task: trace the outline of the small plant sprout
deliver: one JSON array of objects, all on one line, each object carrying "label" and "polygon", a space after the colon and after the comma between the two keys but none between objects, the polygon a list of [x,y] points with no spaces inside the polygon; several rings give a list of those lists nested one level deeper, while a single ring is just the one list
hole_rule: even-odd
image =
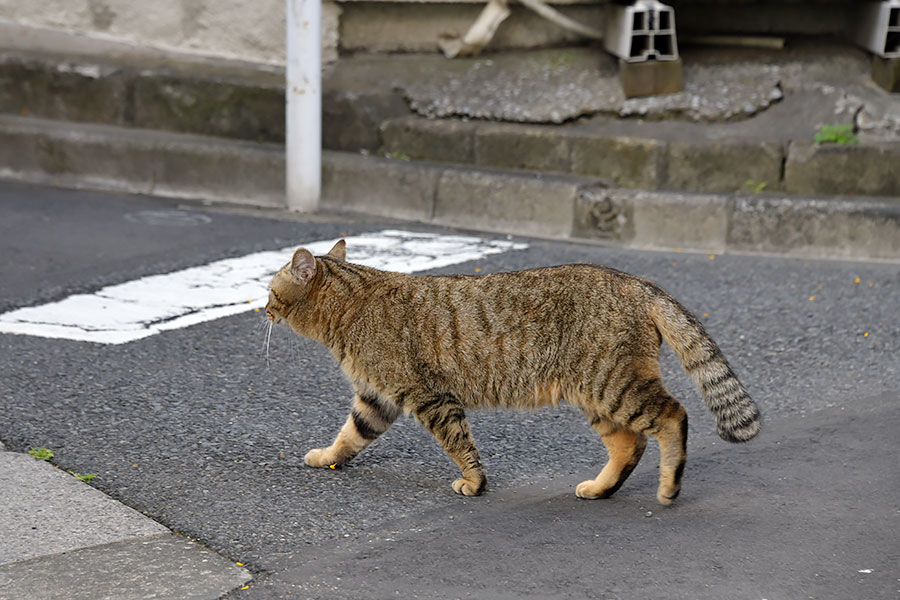
[{"label": "small plant sprout", "polygon": [[854,134],[854,124],[839,124],[835,125],[822,125],[813,137],[816,145],[828,144],[847,145],[854,145],[858,143],[860,139]]},{"label": "small plant sprout", "polygon": [[767,187],[768,183],[764,181],[758,181],[751,179],[745,181],[743,188],[744,191],[749,193],[756,194],[762,193]]},{"label": "small plant sprout", "polygon": [[48,461],[52,459],[54,455],[54,451],[45,447],[41,447],[39,448],[33,448],[28,450],[28,454],[34,458],[39,460]]},{"label": "small plant sprout", "polygon": [[[28,449],[29,455],[38,460],[49,461],[54,457],[54,451],[45,447]],[[61,469],[70,475],[83,482],[88,483],[98,476],[94,473],[79,473],[66,469]],[[60,468],[58,464],[56,468]]]}]

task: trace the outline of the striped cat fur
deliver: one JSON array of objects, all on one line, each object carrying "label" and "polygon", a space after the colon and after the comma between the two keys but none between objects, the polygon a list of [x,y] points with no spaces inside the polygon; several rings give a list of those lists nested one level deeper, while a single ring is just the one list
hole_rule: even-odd
[{"label": "striped cat fur", "polygon": [[730,443],[752,439],[760,430],[760,412],[713,341],[691,313],[654,283],[603,266],[569,265],[479,276],[413,276],[383,271],[347,262],[343,239],[326,256],[316,257],[302,247],[272,279],[266,313],[269,320],[328,346],[356,391],[348,419],[330,447],[311,450],[304,459],[309,466],[320,467],[345,464],[386,431],[401,414],[410,413],[429,430],[462,471],[451,487],[458,493],[471,496],[483,493],[487,480],[464,410],[488,407],[531,408],[567,402],[581,409],[608,449],[608,461],[598,476],[575,487],[581,498],[606,498],[616,491],[637,465],[651,435],[660,445],[659,503],[669,504],[679,493],[686,456],[687,413],[663,386],[658,359],[662,339],[672,347],[697,386],[716,421],[718,434]]}]

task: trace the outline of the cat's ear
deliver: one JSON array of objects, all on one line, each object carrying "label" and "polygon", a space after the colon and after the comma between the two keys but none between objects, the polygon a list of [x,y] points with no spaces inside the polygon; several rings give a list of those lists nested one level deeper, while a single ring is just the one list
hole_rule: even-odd
[{"label": "cat's ear", "polygon": [[290,271],[293,279],[296,283],[306,286],[315,275],[316,271],[316,261],[312,254],[305,248],[300,248],[294,254],[291,261]]},{"label": "cat's ear", "polygon": [[334,258],[341,261],[346,261],[346,243],[344,239],[338,241],[328,253],[327,256]]}]

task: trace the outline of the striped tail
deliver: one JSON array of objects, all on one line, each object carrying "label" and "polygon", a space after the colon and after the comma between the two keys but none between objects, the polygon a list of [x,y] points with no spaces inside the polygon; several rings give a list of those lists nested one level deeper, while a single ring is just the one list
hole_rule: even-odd
[{"label": "striped tail", "polygon": [[658,293],[651,303],[650,312],[651,317],[662,336],[678,355],[685,370],[700,389],[706,404],[716,420],[718,436],[729,442],[745,442],[757,435],[760,429],[760,411],[737,378],[716,344],[708,335],[700,322],[674,299],[663,293]]}]

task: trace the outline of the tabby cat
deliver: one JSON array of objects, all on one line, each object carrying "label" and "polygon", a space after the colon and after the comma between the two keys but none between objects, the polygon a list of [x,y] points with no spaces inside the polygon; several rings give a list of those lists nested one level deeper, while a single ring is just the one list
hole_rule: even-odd
[{"label": "tabby cat", "polygon": [[456,493],[479,496],[485,488],[486,476],[465,415],[466,408],[499,407],[531,408],[567,402],[581,409],[608,449],[609,460],[596,479],[580,482],[575,491],[580,498],[606,498],[615,492],[638,464],[650,434],[659,441],[661,459],[657,501],[668,505],[678,494],[686,457],[687,412],[663,387],[658,359],[662,339],[669,343],[698,387],[716,420],[718,435],[730,442],[748,441],[760,431],[760,413],[718,348],[695,317],[659,287],[646,280],[602,266],[569,265],[479,276],[408,276],[346,262],[345,242],[341,240],[324,256],[316,257],[301,247],[271,281],[266,317],[329,347],[356,391],[350,414],[331,446],[309,451],[304,461],[313,468],[346,464],[386,430],[402,413],[412,413],[435,437],[460,468],[463,476],[451,484]]}]

